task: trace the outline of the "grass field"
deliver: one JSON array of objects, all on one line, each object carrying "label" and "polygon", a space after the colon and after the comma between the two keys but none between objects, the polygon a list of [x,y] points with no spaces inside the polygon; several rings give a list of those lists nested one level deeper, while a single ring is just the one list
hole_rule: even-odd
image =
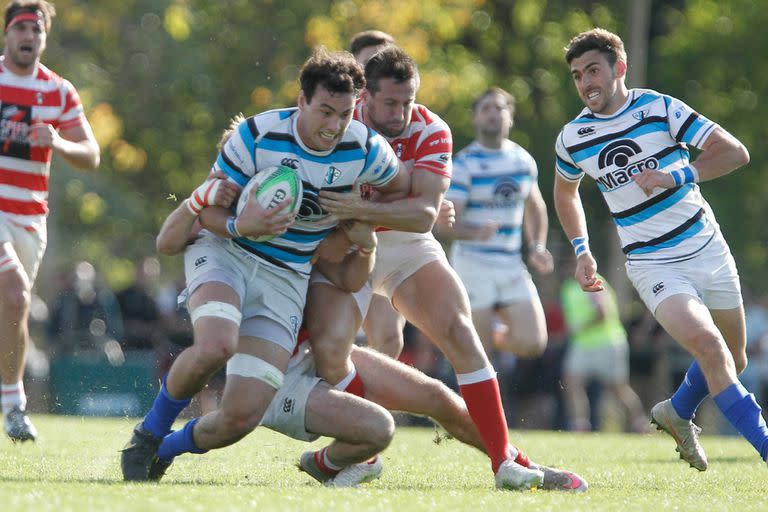
[{"label": "grass field", "polygon": [[513,432],[511,438],[537,461],[574,470],[590,481],[590,491],[580,495],[539,491],[523,492],[495,491],[487,459],[478,452],[450,439],[435,445],[433,429],[399,429],[392,446],[384,453],[385,471],[381,479],[360,489],[325,489],[295,468],[296,459],[309,445],[260,429],[237,445],[201,456],[186,455],[177,460],[161,484],[126,484],[121,481],[117,452],[128,439],[134,420],[37,416],[33,416],[42,437],[37,444],[14,445],[6,438],[0,439],[0,511],[44,511],[88,510],[114,512],[126,510],[141,511],[297,510],[305,512],[455,510],[613,511],[722,510],[745,512],[768,510],[768,470],[750,446],[740,438],[702,437],[710,459],[710,469],[701,474],[677,459],[672,440],[664,435],[578,434],[542,432]]}]

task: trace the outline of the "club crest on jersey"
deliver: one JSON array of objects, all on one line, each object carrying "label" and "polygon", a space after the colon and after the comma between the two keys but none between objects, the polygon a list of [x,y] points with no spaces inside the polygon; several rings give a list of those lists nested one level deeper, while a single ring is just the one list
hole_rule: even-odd
[{"label": "club crest on jersey", "polygon": [[519,196],[521,191],[520,183],[513,179],[508,178],[504,178],[494,183],[493,196],[493,207],[508,207],[514,204]]},{"label": "club crest on jersey", "polygon": [[398,142],[395,148],[395,153],[398,158],[400,158],[402,157],[403,149],[403,144]]},{"label": "club crest on jersey", "polygon": [[632,162],[632,158],[642,153],[641,147],[634,141],[630,139],[622,139],[606,145],[600,152],[598,158],[598,165],[601,170],[614,166],[619,167],[597,178],[598,187],[608,191],[618,188],[630,182],[633,175],[641,173],[648,169],[654,170],[659,168],[659,161],[654,156],[640,161]]},{"label": "club crest on jersey", "polygon": [[633,113],[632,116],[636,119],[640,121],[644,119],[648,116],[649,110],[645,109],[645,110],[638,111]]},{"label": "club crest on jersey", "polygon": [[341,176],[342,172],[341,170],[333,166],[331,166],[328,170],[325,177],[325,183],[329,185],[332,184]]}]

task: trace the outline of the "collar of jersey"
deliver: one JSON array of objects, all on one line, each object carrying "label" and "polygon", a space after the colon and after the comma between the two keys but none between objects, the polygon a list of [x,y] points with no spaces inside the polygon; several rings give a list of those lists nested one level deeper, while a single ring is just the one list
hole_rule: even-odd
[{"label": "collar of jersey", "polygon": [[591,114],[596,118],[601,119],[611,119],[619,116],[625,112],[634,99],[635,95],[635,90],[630,88],[627,99],[623,105],[613,114],[609,115],[605,115],[594,113]]}]

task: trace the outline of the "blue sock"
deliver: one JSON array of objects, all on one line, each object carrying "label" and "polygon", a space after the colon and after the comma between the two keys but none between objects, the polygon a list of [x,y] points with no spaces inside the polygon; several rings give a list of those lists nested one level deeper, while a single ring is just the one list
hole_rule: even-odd
[{"label": "blue sock", "polygon": [[687,420],[692,419],[696,410],[709,393],[708,387],[704,376],[697,362],[694,360],[687,372],[683,381],[677,390],[671,398],[671,402],[675,410],[680,417]]},{"label": "blue sock", "polygon": [[154,401],[152,407],[145,417],[143,422],[144,428],[158,438],[162,438],[171,432],[171,428],[174,422],[183,409],[191,402],[191,399],[183,399],[179,400],[175,399],[169,395],[166,386],[167,374],[162,383],[160,391]]},{"label": "blue sock", "polygon": [[200,417],[191,420],[184,425],[183,429],[171,433],[165,436],[158,449],[157,454],[158,458],[167,462],[174,458],[174,457],[183,453],[193,453],[200,454],[205,453],[209,450],[203,450],[198,447],[194,441],[193,432],[194,427],[200,419]]},{"label": "blue sock", "polygon": [[756,402],[753,394],[749,393],[740,382],[736,382],[714,397],[715,403],[728,420],[759,453],[764,461],[768,456],[768,428],[764,419],[761,414],[761,408]]}]

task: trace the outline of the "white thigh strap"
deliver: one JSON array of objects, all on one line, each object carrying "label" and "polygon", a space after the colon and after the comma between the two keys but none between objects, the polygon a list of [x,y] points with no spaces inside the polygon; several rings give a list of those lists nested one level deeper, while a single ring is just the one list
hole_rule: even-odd
[{"label": "white thigh strap", "polygon": [[278,390],[283,386],[284,374],[274,366],[257,357],[241,353],[237,353],[227,361],[226,374],[228,375],[232,374],[250,378],[255,378],[263,381]]},{"label": "white thigh strap", "polygon": [[227,303],[215,301],[207,302],[193,310],[190,314],[191,319],[193,324],[201,317],[205,316],[216,317],[231,321],[238,325],[241,323],[242,315],[240,311],[234,306]]}]

